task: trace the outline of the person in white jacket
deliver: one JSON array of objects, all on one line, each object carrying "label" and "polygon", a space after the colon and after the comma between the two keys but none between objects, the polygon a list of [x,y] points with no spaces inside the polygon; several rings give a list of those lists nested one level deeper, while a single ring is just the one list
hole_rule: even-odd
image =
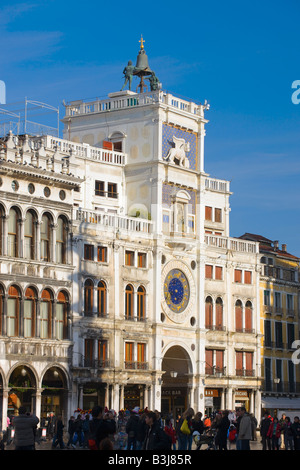
[{"label": "person in white jacket", "polygon": [[240,411],[241,415],[241,418],[239,430],[239,436],[238,438],[240,442],[240,450],[250,450],[250,441],[252,438],[252,425],[251,416],[247,413],[245,408],[243,406]]}]

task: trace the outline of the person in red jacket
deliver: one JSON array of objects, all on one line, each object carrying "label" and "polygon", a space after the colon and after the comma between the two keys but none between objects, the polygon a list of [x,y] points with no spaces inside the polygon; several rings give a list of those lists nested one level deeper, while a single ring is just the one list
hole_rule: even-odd
[{"label": "person in red jacket", "polygon": [[170,436],[172,440],[172,446],[173,450],[176,450],[176,432],[172,424],[171,419],[167,418],[165,424],[164,430],[166,434]]},{"label": "person in red jacket", "polygon": [[270,438],[270,439],[272,443],[272,450],[279,450],[280,446],[280,442],[279,440],[281,436],[281,427],[279,423],[277,418],[275,417],[271,423],[268,430],[267,437]]}]

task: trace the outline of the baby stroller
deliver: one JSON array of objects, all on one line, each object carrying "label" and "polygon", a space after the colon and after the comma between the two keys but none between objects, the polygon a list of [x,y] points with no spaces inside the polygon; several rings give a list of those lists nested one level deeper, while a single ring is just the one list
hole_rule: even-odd
[{"label": "baby stroller", "polygon": [[197,431],[196,430],[193,434],[193,438],[196,445],[196,450],[201,450],[201,446],[205,444],[207,447],[203,450],[214,450],[216,449],[215,442],[215,438],[216,434],[215,430],[211,429],[209,429],[202,434],[201,434]]}]

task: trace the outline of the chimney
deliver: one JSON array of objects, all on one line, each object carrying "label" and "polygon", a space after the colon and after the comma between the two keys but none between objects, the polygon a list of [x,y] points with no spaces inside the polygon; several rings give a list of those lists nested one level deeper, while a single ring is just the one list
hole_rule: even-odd
[{"label": "chimney", "polygon": [[274,243],[274,248],[277,249],[279,248],[279,242],[280,241],[276,240],[272,243]]},{"label": "chimney", "polygon": [[282,244],[282,251],[286,252],[287,250],[287,245],[286,244]]}]

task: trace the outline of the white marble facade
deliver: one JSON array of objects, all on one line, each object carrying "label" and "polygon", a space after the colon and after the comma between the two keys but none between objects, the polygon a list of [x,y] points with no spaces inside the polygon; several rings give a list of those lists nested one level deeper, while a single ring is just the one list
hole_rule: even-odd
[{"label": "white marble facade", "polygon": [[[230,182],[211,177],[204,170],[205,107],[159,91],[141,94],[125,91],[110,94],[106,100],[87,103],[80,101],[67,104],[62,139],[49,136],[29,138],[24,152],[25,142],[11,136],[2,146],[0,201],[2,209],[2,234],[9,233],[7,218],[11,207],[18,206],[23,222],[29,207],[36,212],[36,227],[40,226],[45,210],[53,216],[49,258],[41,260],[39,250],[40,230],[35,235],[36,250],[32,259],[25,258],[21,250],[11,258],[5,247],[5,236],[1,250],[1,284],[3,291],[2,323],[7,322],[7,302],[10,284],[19,283],[22,306],[28,284],[37,286],[37,302],[47,301],[41,294],[47,288],[53,297],[53,325],[59,323],[59,315],[54,313],[59,291],[67,291],[68,303],[65,336],[55,337],[55,327],[47,341],[50,348],[67,347],[67,358],[37,356],[35,361],[26,354],[24,361],[18,352],[7,354],[8,344],[19,343],[19,348],[44,347],[45,339],[40,335],[42,315],[35,315],[36,328],[30,338],[24,337],[22,328],[11,337],[3,327],[0,338],[2,353],[0,366],[3,394],[2,418],[5,418],[8,396],[12,393],[11,380],[12,367],[27,368],[36,389],[34,404],[39,407],[45,393],[43,377],[48,368],[59,373],[62,382],[59,406],[65,418],[77,408],[88,409],[98,403],[116,410],[138,406],[177,414],[190,405],[202,412],[223,408],[232,409],[244,403],[259,419],[260,407],[260,342],[258,297],[259,269],[258,243],[230,238],[229,222],[230,206]],[[63,214],[65,222],[64,259],[56,255],[55,227]],[[241,305],[242,328],[236,328],[236,305]],[[37,188],[34,196],[27,194],[30,177]],[[18,242],[24,247],[24,231],[20,224]],[[24,266],[24,270],[13,277],[13,265]],[[50,187],[52,196],[44,197],[44,186]],[[20,187],[16,191],[10,185],[16,179]],[[25,322],[21,307],[18,322]],[[46,407],[36,410],[40,415],[45,413]],[[65,191],[65,200],[60,199],[61,190]],[[31,268],[37,269],[31,277]]]}]

